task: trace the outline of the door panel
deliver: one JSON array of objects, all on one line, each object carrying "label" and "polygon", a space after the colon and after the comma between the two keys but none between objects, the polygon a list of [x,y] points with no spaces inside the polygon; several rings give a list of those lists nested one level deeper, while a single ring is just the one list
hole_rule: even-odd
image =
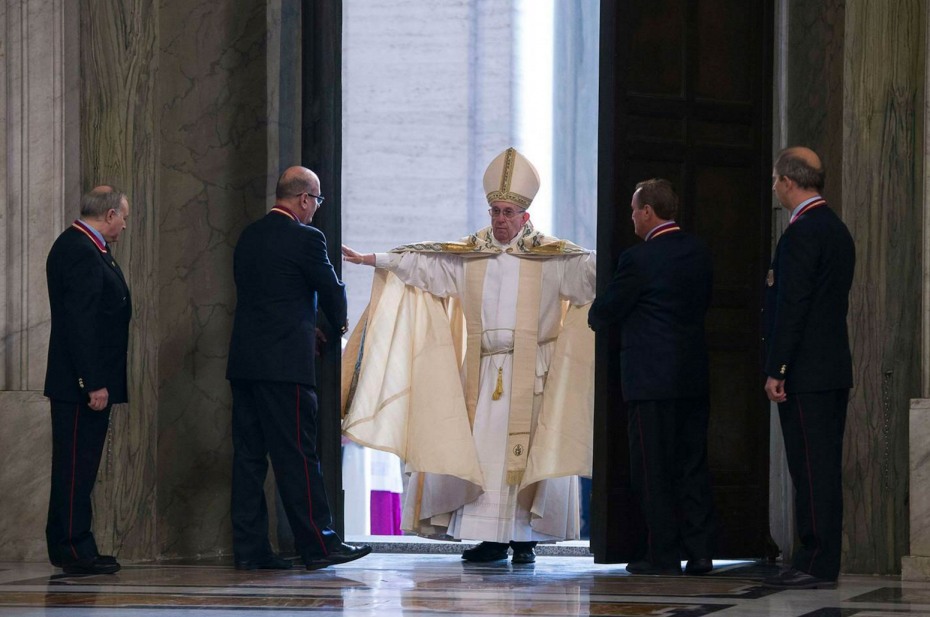
[{"label": "door panel", "polygon": [[[653,177],[669,178],[681,198],[680,225],[707,241],[714,258],[714,290],[707,325],[711,380],[711,422],[708,439],[714,495],[723,528],[718,558],[764,556],[768,545],[768,451],[769,407],[762,391],[760,317],[762,286],[770,248],[770,197],[773,0],[630,0],[623,2],[606,1],[601,3],[601,47],[599,132],[598,289],[609,282],[621,251],[639,241],[633,234],[628,205],[636,182]],[[619,385],[619,328],[597,337],[595,437],[592,548],[598,563],[626,561],[642,555],[646,535],[641,515],[630,490],[625,407]]]}]

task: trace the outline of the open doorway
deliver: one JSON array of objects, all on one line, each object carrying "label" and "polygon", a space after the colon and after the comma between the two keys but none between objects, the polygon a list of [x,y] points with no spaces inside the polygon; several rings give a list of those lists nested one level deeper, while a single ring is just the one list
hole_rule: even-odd
[{"label": "open doorway", "polygon": [[[596,245],[599,0],[486,0],[383,3],[366,0],[343,0],[342,77],[342,234],[344,244],[366,252],[381,252],[412,241],[458,239],[487,225],[487,204],[481,181],[486,165],[504,149],[513,145],[535,164],[543,182],[530,212],[536,228],[593,249]],[[345,535],[351,539],[399,534],[400,507],[405,489],[401,464],[397,458],[347,443],[343,453]],[[350,329],[354,328],[368,302],[372,270],[346,267],[343,272],[348,294]],[[582,483],[581,527],[583,540],[588,535],[590,480]]]}]

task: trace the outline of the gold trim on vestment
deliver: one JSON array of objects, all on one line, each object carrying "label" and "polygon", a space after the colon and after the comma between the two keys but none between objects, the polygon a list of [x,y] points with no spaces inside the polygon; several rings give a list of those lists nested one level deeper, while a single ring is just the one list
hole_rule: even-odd
[{"label": "gold trim on vestment", "polygon": [[479,260],[468,260],[465,264],[465,307],[466,335],[465,366],[466,381],[465,386],[465,398],[469,421],[473,431],[479,392],[480,362],[481,341],[483,331],[481,315],[484,283],[488,264],[486,259]]},{"label": "gold trim on vestment", "polygon": [[518,235],[518,240],[511,246],[503,248],[495,243],[491,226],[487,227],[458,241],[448,242],[440,242],[430,241],[401,245],[389,251],[393,253],[418,252],[427,252],[461,254],[499,254],[507,252],[524,257],[544,257],[564,255],[583,254],[589,251],[570,242],[537,232],[528,220]]},{"label": "gold trim on vestment", "polygon": [[513,363],[510,393],[510,411],[508,429],[507,470],[507,485],[520,485],[526,470],[529,450],[536,377],[536,364],[538,348],[538,326],[543,262],[534,260],[521,260],[520,265],[514,341]]}]

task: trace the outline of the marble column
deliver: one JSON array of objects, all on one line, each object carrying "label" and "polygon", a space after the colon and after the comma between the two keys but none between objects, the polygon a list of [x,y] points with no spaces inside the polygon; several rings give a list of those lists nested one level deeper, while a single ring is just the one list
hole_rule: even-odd
[{"label": "marble column", "polygon": [[[909,423],[909,554],[902,559],[902,580],[930,581],[930,309],[930,216],[930,99],[925,95],[923,103],[923,199],[921,309],[922,322],[921,347],[922,398],[916,398],[911,401]],[[924,19],[924,86],[930,82],[930,65],[927,61],[930,51],[930,11]]]},{"label": "marble column", "polygon": [[844,573],[896,573],[908,544],[908,400],[921,394],[920,330],[922,317],[916,309],[921,297],[922,189],[922,142],[919,131],[922,120],[924,77],[922,36],[925,20],[925,3],[918,0],[886,1],[861,1],[845,6],[842,214],[857,244],[857,268],[850,299],[849,324],[855,371],[844,450]]},{"label": "marble column", "polygon": [[159,157],[157,175],[159,218],[158,319],[158,549],[163,556],[228,553],[231,549],[231,527],[229,515],[232,450],[231,423],[231,394],[224,374],[235,305],[235,290],[232,274],[232,252],[242,228],[266,212],[268,173],[266,58],[268,39],[266,0],[209,0],[192,4],[184,0],[163,0],[158,7],[159,28],[157,116]]},{"label": "marble column", "polygon": [[910,511],[909,524],[909,555],[902,559],[902,580],[930,581],[930,399],[922,398],[911,401],[909,424],[909,449],[910,453],[909,468],[909,507]]},{"label": "marble column", "polygon": [[156,145],[155,134],[156,19],[157,7],[155,0],[81,0],[82,135],[82,183],[85,190],[100,184],[114,184],[127,194],[131,208],[126,230],[112,250],[126,277],[134,300],[128,356],[129,404],[113,406],[107,445],[94,493],[94,534],[102,551],[129,560],[155,558],[155,478],[158,292],[156,275],[159,233],[156,215],[155,176]]},{"label": "marble column", "polygon": [[51,431],[47,398],[43,396],[50,318],[45,277],[45,259],[53,242],[76,213],[79,201],[79,66],[71,60],[78,50],[77,5],[66,0],[0,0],[0,222],[0,289],[4,290],[0,313],[0,473],[0,561],[43,559],[46,554],[44,533],[51,457]]}]

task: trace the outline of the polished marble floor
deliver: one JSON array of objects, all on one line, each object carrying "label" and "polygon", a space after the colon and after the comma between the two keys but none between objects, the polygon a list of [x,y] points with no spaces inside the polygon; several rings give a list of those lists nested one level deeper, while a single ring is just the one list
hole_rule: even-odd
[{"label": "polished marble floor", "polygon": [[902,583],[895,577],[842,577],[837,590],[777,591],[761,587],[758,579],[771,571],[772,566],[734,563],[717,567],[712,575],[703,577],[630,577],[621,566],[595,565],[589,557],[540,557],[535,565],[514,566],[509,563],[470,566],[455,555],[374,554],[357,562],[319,571],[240,572],[220,562],[201,562],[194,565],[156,564],[128,564],[115,576],[70,577],[47,565],[0,563],[0,616],[27,615],[158,617],[228,615],[243,617],[346,613],[356,615],[438,614],[451,615],[583,615],[693,617],[708,615],[839,617],[899,617],[903,614],[930,615],[930,583]]}]

